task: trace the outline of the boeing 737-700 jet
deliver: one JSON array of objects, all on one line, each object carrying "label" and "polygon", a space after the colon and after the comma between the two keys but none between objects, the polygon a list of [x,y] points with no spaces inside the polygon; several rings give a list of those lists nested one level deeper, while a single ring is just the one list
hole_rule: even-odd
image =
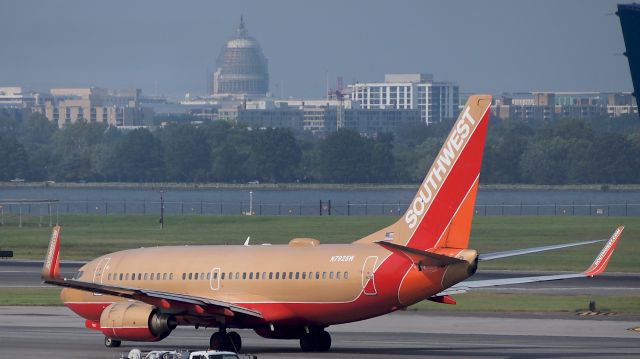
[{"label": "boeing 737-700 jet", "polygon": [[619,226],[588,270],[581,273],[492,280],[466,281],[477,271],[477,262],[604,241],[596,240],[503,252],[479,254],[468,246],[492,98],[486,94],[470,97],[404,215],[389,226],[348,244],[320,244],[318,240],[309,238],[294,238],[286,245],[248,245],[172,246],[132,249],[106,254],[83,265],[72,279],[61,278],[59,272],[61,227],[54,227],[42,272],[43,281],[63,288],[61,298],[65,305],[86,320],[86,327],[103,333],[107,347],[118,347],[122,341],[158,341],[168,336],[178,325],[216,328],[209,341],[210,348],[237,350],[241,347],[241,336],[230,328],[250,328],[263,337],[278,339],[298,339],[303,351],[328,351],[331,345],[331,338],[326,328],[332,325],[362,320],[386,314],[425,300],[452,304],[456,301],[449,295],[480,287],[594,276],[604,271],[623,230]]}]

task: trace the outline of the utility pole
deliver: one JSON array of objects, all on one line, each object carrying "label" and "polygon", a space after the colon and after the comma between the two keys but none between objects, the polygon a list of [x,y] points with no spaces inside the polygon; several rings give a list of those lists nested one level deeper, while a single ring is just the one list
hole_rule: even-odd
[{"label": "utility pole", "polygon": [[160,224],[160,228],[163,229],[164,227],[164,199],[163,195],[165,192],[164,190],[160,190],[160,221],[159,219]]}]

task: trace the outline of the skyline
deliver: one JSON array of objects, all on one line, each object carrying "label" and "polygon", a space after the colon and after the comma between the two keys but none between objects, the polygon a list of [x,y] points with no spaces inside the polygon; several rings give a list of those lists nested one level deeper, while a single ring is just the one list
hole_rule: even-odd
[{"label": "skyline", "polygon": [[[345,84],[382,81],[385,73],[433,73],[435,81],[452,81],[458,83],[462,92],[575,91],[632,91],[631,82],[619,20],[615,15],[617,1],[584,2],[578,1],[511,2],[506,0],[435,2],[409,1],[373,3],[364,1],[308,3],[244,1],[229,3],[194,1],[184,3],[140,1],[131,3],[120,0],[104,3],[86,3],[76,0],[59,3],[32,0],[7,3],[0,17],[0,86],[21,86],[42,90],[54,87],[141,87],[145,93],[181,98],[187,93],[206,95],[217,56],[228,38],[234,34],[242,15],[245,20],[249,34],[258,40],[269,62],[270,90],[275,96],[313,98],[324,97],[328,77],[330,87],[335,87],[336,77],[343,76]],[[485,41],[473,41],[479,33]]]}]

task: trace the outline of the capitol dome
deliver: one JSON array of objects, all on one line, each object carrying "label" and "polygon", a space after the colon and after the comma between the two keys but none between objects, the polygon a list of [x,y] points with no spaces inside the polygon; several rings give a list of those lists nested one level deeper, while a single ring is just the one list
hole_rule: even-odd
[{"label": "capitol dome", "polygon": [[227,41],[226,45],[222,49],[216,64],[216,70],[213,76],[213,95],[242,95],[265,96],[268,91],[269,81],[267,60],[264,56],[259,43],[253,38],[248,35],[242,16],[236,35]]}]

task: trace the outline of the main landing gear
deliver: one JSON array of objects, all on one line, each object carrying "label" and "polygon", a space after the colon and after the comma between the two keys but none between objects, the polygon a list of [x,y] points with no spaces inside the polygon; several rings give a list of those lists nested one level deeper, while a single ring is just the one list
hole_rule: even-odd
[{"label": "main landing gear", "polygon": [[239,352],[241,348],[242,344],[240,335],[236,332],[231,332],[227,333],[225,329],[220,329],[220,331],[212,334],[210,340],[210,348],[214,350],[225,351]]},{"label": "main landing gear", "polygon": [[327,331],[323,330],[317,331],[310,331],[309,333],[305,333],[300,339],[300,345],[301,349],[305,352],[311,352],[315,351],[320,352],[324,352],[329,350],[331,346],[331,336]]},{"label": "main landing gear", "polygon": [[121,343],[121,341],[120,340],[116,340],[108,337],[105,337],[104,342],[105,346],[108,348],[120,347]]}]

